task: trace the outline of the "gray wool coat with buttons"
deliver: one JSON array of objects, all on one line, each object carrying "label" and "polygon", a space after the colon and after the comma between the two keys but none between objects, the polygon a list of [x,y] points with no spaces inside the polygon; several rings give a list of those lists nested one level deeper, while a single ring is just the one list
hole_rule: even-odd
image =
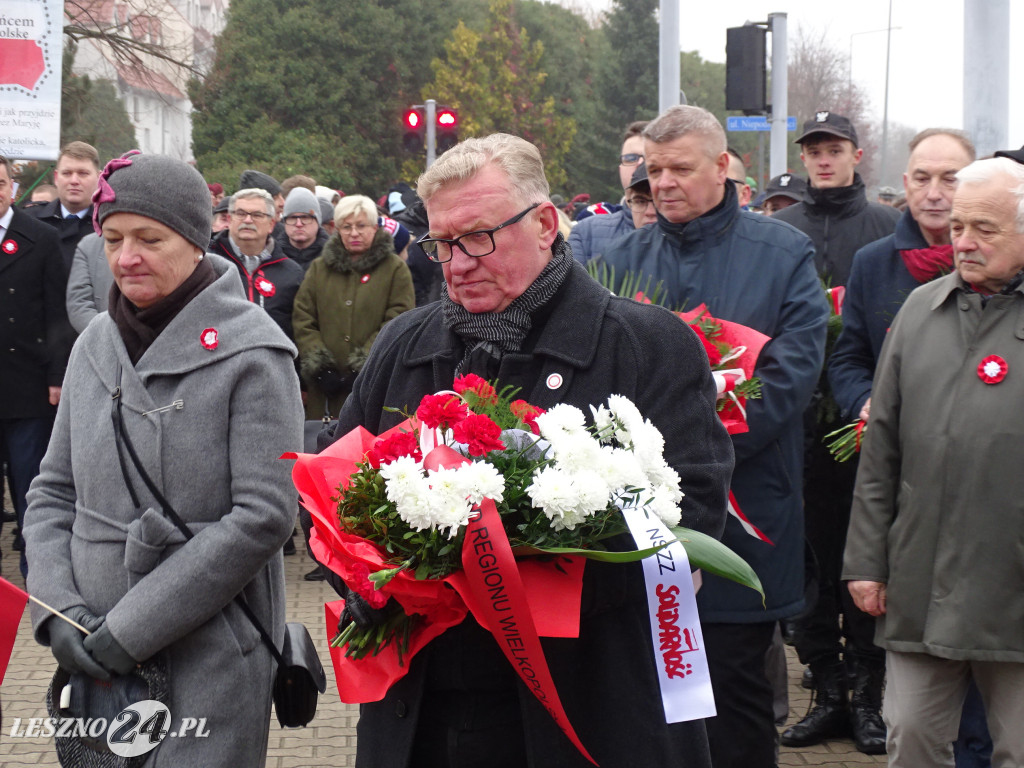
[{"label": "gray wool coat with buttons", "polygon": [[[208,738],[166,738],[145,765],[149,766],[260,766],[265,761],[275,663],[256,631],[232,600],[239,592],[279,644],[286,614],[281,547],[294,526],[297,498],[290,479],[291,463],[277,459],[283,452],[301,449],[303,416],[293,361],[296,350],[269,316],[242,295],[234,269],[218,257],[211,257],[220,278],[187,304],[133,367],[114,323],[105,312],[90,323],[73,349],[49,450],[31,487],[24,533],[29,564],[28,591],[60,611],[80,604],[106,621],[114,638],[138,661],[162,653],[169,666],[172,731],[185,717],[205,718]],[[134,507],[118,459],[110,408],[120,366],[125,426],[149,475],[195,534],[187,542],[148,492],[126,454],[127,470],[142,504]],[[32,620],[37,641],[48,643],[50,615],[33,605]],[[216,347],[207,350],[199,339],[211,327],[219,334]]]}]

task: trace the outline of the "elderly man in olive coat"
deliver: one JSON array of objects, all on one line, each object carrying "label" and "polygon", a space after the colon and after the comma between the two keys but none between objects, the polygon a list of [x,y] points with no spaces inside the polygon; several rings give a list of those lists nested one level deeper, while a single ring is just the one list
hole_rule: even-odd
[{"label": "elderly man in olive coat", "polygon": [[972,678],[982,693],[994,746],[992,765],[1024,765],[1024,598],[1019,587],[1024,579],[1024,472],[1024,418],[1020,414],[1024,382],[1024,167],[1004,157],[975,162],[958,172],[951,222],[956,272],[915,289],[902,308],[885,342],[872,390],[871,419],[861,458],[842,574],[859,608],[877,617],[876,642],[887,649],[887,684],[884,701],[890,766],[954,766],[952,746],[968,684]]}]

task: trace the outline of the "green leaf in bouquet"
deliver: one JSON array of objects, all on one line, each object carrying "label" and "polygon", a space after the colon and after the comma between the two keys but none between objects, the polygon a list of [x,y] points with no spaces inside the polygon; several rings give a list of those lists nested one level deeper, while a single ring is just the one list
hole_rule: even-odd
[{"label": "green leaf in bouquet", "polygon": [[633,562],[647,558],[655,554],[671,542],[642,550],[620,551],[611,551],[562,547],[518,546],[514,548],[514,554],[523,556],[547,554],[558,555],[576,555],[597,561],[619,563]]},{"label": "green leaf in bouquet", "polygon": [[756,591],[764,598],[764,592],[760,580],[749,564],[725,545],[712,537],[694,530],[679,526],[670,529],[686,550],[691,565],[713,574],[733,581]]}]

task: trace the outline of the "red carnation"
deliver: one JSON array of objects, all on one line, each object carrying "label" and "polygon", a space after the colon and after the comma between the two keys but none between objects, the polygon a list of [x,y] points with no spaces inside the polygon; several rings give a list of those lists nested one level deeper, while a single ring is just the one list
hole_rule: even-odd
[{"label": "red carnation", "polygon": [[539,428],[536,423],[536,419],[546,411],[521,399],[513,401],[509,404],[509,408],[512,414],[524,424],[529,427],[534,434],[540,436]]},{"label": "red carnation", "polygon": [[454,380],[453,389],[460,394],[471,392],[483,402],[492,403],[497,403],[497,395],[493,386],[484,379],[474,374],[468,374],[458,377]]},{"label": "red carnation", "polygon": [[417,418],[429,429],[436,429],[443,425],[448,428],[452,427],[465,419],[468,413],[468,408],[458,396],[449,394],[425,395],[416,411]]},{"label": "red carnation", "polygon": [[500,439],[501,429],[495,422],[485,415],[479,414],[471,414],[453,427],[453,437],[457,442],[467,444],[470,456],[481,456],[496,450],[503,450],[505,446]]},{"label": "red carnation", "polygon": [[390,463],[402,456],[410,456],[418,461],[422,461],[422,456],[417,439],[413,433],[405,432],[399,432],[377,442],[370,450],[367,455],[367,459],[373,468],[378,468],[382,465]]},{"label": "red carnation", "polygon": [[383,608],[388,602],[388,596],[375,588],[375,584],[369,580],[370,571],[367,565],[361,562],[357,562],[352,565],[352,575],[356,583],[347,585],[353,589],[365,600],[369,603],[372,608]]}]

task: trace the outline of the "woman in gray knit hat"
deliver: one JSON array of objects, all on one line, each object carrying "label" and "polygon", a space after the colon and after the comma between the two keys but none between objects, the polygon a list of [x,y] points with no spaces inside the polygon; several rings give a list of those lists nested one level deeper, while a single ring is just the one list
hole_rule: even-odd
[{"label": "woman in gray knit hat", "polygon": [[[279,647],[284,627],[284,587],[281,549],[292,530],[297,505],[288,464],[277,457],[301,448],[303,415],[294,365],[295,348],[266,313],[244,298],[234,268],[216,257],[204,256],[212,222],[209,192],[200,174],[186,163],[164,156],[133,154],[111,161],[103,171],[94,201],[95,219],[114,279],[107,314],[100,314],[79,337],[71,356],[49,449],[30,491],[25,528],[29,592],[91,632],[88,636],[61,618],[33,606],[33,628],[38,642],[49,645],[62,671],[104,680],[155,666],[167,672],[165,729],[132,726],[133,765],[257,766],[265,764],[275,666],[270,651],[234,599],[239,593]],[[76,738],[55,740],[62,765],[111,765],[109,751]],[[203,724],[200,729],[182,729],[183,722]]]}]

